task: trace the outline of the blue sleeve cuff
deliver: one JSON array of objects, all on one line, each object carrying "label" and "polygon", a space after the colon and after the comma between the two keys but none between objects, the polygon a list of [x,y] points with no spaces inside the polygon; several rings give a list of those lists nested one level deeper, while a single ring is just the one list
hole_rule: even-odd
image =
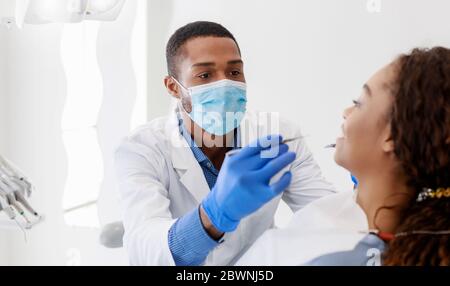
[{"label": "blue sleeve cuff", "polygon": [[176,266],[186,266],[201,265],[204,261],[211,250],[220,243],[216,241],[209,236],[203,226],[200,219],[199,209],[197,208],[181,217],[173,224],[168,233],[168,244],[175,262]]}]

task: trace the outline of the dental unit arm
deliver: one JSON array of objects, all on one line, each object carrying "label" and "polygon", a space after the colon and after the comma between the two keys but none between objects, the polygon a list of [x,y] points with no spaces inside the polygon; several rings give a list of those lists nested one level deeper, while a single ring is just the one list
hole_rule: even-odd
[{"label": "dental unit arm", "polygon": [[42,218],[32,207],[27,200],[31,195],[33,191],[33,187],[29,180],[15,167],[10,162],[0,155],[0,213],[4,212],[10,220],[14,220],[21,226],[26,229],[30,229],[34,225],[39,222]]}]

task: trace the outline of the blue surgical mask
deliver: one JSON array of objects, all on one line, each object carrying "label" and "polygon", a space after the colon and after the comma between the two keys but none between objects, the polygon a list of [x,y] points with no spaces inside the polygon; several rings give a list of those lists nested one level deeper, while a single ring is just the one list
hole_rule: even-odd
[{"label": "blue surgical mask", "polygon": [[208,133],[221,136],[230,132],[239,126],[244,116],[246,109],[246,84],[241,82],[226,79],[207,84],[186,88],[175,79],[178,84],[187,94],[191,98],[192,110],[188,114],[193,121]]}]

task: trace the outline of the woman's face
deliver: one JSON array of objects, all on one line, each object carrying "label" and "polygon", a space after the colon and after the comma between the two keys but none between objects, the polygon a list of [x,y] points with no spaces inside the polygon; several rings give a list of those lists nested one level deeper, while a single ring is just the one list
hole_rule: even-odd
[{"label": "woman's face", "polygon": [[390,89],[391,83],[395,75],[395,67],[393,63],[376,72],[363,87],[361,96],[355,100],[353,105],[345,109],[343,114],[344,120],[342,127],[342,135],[336,139],[336,144],[335,161],[339,165],[345,168],[351,172],[358,178],[359,175],[372,171],[376,171],[378,168],[386,166],[386,160],[391,160],[392,142],[390,139],[389,116],[392,97]]}]

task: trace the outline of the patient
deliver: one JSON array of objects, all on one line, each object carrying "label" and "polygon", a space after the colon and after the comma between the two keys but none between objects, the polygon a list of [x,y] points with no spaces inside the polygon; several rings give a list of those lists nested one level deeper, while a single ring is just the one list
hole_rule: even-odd
[{"label": "patient", "polygon": [[428,50],[415,48],[410,54],[402,55],[379,71],[364,85],[362,95],[343,113],[342,136],[336,140],[335,162],[348,170],[358,179],[357,191],[344,192],[315,201],[295,214],[289,226],[283,229],[268,230],[237,263],[241,265],[446,265],[450,264],[450,50],[442,47],[436,47]]}]

